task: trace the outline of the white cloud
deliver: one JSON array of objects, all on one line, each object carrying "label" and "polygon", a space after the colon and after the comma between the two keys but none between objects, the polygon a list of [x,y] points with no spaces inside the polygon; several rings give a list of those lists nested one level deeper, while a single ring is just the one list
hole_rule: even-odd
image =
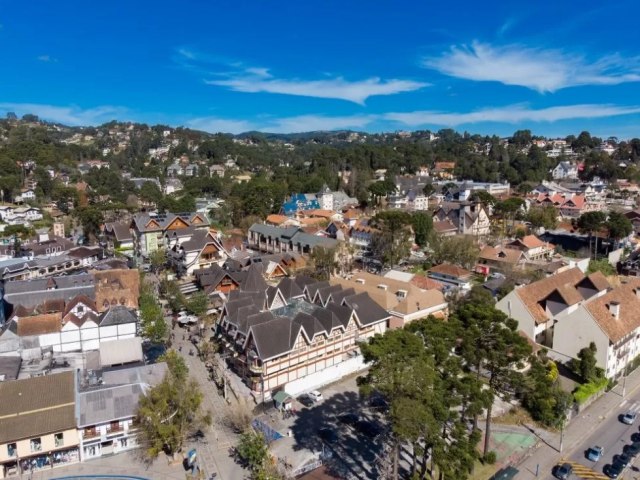
[{"label": "white cloud", "polygon": [[58,106],[43,104],[21,103],[0,103],[0,111],[11,111],[20,116],[28,113],[33,114],[44,120],[70,125],[95,125],[107,122],[114,119],[123,120],[123,116],[128,112],[124,107],[110,106],[100,106],[93,108],[85,109],[75,106]]},{"label": "white cloud", "polygon": [[57,63],[58,60],[56,58],[52,57],[49,55],[41,55],[37,57],[36,57],[39,61],[47,63]]},{"label": "white cloud", "polygon": [[335,116],[309,115],[276,118],[265,118],[260,121],[254,121],[231,119],[226,119],[218,117],[203,117],[193,119],[187,122],[188,127],[213,133],[223,132],[235,134],[254,130],[272,133],[292,133],[312,131],[351,129],[363,128],[378,118],[376,115]]},{"label": "white cloud", "polygon": [[263,92],[308,97],[337,99],[349,101],[362,105],[370,96],[390,95],[417,90],[429,85],[427,83],[408,80],[391,79],[385,80],[375,77],[357,81],[349,81],[341,77],[317,80],[285,79],[274,78],[266,68],[246,68],[245,71],[223,74],[223,78],[214,80],[206,80],[207,84],[225,87],[235,91],[251,93]]},{"label": "white cloud", "polygon": [[515,123],[524,122],[554,122],[562,120],[598,118],[640,113],[640,106],[620,106],[605,104],[580,104],[576,105],[550,107],[541,109],[532,109],[524,105],[514,105],[496,108],[490,108],[464,113],[450,113],[435,111],[418,111],[402,113],[388,113],[383,115],[384,119],[398,122],[412,127],[430,124],[435,125],[454,126],[485,122]]},{"label": "white cloud", "polygon": [[423,65],[449,76],[477,81],[496,81],[508,85],[523,86],[541,92],[550,92],[569,87],[583,85],[614,85],[622,83],[640,81],[640,58],[623,58],[618,55],[610,55],[593,62],[589,62],[581,56],[564,52],[560,50],[533,48],[519,45],[509,45],[496,47],[478,42],[474,42],[470,45],[453,46],[440,56],[425,59]]}]

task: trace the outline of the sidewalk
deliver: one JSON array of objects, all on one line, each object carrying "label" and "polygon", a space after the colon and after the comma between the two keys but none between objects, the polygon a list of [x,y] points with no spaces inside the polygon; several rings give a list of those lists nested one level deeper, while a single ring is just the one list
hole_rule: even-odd
[{"label": "sidewalk", "polygon": [[[556,434],[555,438],[546,432],[536,432],[535,428],[531,429],[533,433],[538,435],[541,439],[517,466],[520,471],[519,479],[531,480],[550,477],[551,470],[558,462],[562,455],[568,456],[578,445],[613,414],[624,400],[621,395],[622,385],[617,385],[614,389],[602,396],[573,419],[564,430],[563,451],[561,455],[559,451],[560,434]],[[640,386],[640,369],[637,369],[627,377],[625,399],[631,397]],[[535,476],[537,470],[540,476]]]}]

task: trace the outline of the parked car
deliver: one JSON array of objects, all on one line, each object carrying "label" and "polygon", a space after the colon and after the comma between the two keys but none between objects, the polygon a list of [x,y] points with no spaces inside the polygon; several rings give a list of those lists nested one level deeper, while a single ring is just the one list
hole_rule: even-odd
[{"label": "parked car", "polygon": [[356,423],[355,427],[359,432],[368,437],[372,439],[377,438],[381,434],[383,430],[381,426],[377,423],[365,420],[361,420]]},{"label": "parked car", "polygon": [[560,480],[565,480],[569,479],[573,471],[573,467],[568,463],[564,463],[560,465],[557,465],[554,469],[553,475]]},{"label": "parked car", "polygon": [[308,393],[308,394],[315,402],[319,402],[323,400],[323,397],[320,391],[315,390]]},{"label": "parked car", "polygon": [[307,407],[311,407],[314,403],[314,400],[307,394],[301,394],[297,399],[301,404]]},{"label": "parked car", "polygon": [[586,454],[586,458],[591,461],[595,462],[599,461],[602,457],[603,452],[603,448],[599,446],[595,446],[588,449]]},{"label": "parked car", "polygon": [[635,442],[633,443],[625,446],[623,450],[626,454],[632,457],[637,456],[640,452],[640,442]]},{"label": "parked car", "polygon": [[622,423],[624,423],[628,425],[632,425],[635,421],[637,416],[637,414],[633,412],[628,412],[624,414],[623,414],[620,419]]},{"label": "parked car", "polygon": [[346,414],[342,414],[337,417],[340,422],[345,424],[348,425],[354,425],[359,421],[359,417],[357,414],[353,413],[344,413]]},{"label": "parked car", "polygon": [[621,453],[623,454],[615,455],[613,458],[614,462],[620,463],[623,467],[625,467],[630,463],[632,459],[631,456],[625,453]]},{"label": "parked car", "polygon": [[615,479],[619,478],[623,471],[625,467],[626,466],[621,463],[616,461],[612,464],[605,467],[604,472],[609,478]]},{"label": "parked car", "polygon": [[322,440],[326,442],[332,444],[336,442],[338,438],[338,437],[334,430],[330,428],[322,428],[318,430],[318,434]]}]

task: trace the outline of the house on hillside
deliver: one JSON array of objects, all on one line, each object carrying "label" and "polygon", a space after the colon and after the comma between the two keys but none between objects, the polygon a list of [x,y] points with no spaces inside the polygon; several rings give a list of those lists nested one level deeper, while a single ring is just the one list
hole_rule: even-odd
[{"label": "house on hillside", "polygon": [[478,237],[483,237],[489,235],[491,224],[489,215],[484,206],[478,203],[468,202],[462,202],[458,203],[451,203],[443,205],[435,211],[433,216],[434,222],[443,222],[448,221],[456,227],[458,234],[467,235],[472,235]]}]

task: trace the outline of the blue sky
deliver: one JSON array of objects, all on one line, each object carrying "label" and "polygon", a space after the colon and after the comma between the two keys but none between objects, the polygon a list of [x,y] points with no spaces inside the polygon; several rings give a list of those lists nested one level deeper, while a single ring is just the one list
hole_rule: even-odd
[{"label": "blue sky", "polygon": [[636,0],[527,2],[328,0],[283,1],[197,1],[23,2],[0,0],[0,112],[35,113],[46,119],[71,124],[97,124],[114,119],[188,126],[205,130],[237,133],[249,130],[280,132],[340,129],[383,131],[452,128],[475,133],[507,135],[518,129],[528,128],[538,135],[561,136],[586,130],[601,136],[640,137],[640,32],[637,27],[640,5]]}]

